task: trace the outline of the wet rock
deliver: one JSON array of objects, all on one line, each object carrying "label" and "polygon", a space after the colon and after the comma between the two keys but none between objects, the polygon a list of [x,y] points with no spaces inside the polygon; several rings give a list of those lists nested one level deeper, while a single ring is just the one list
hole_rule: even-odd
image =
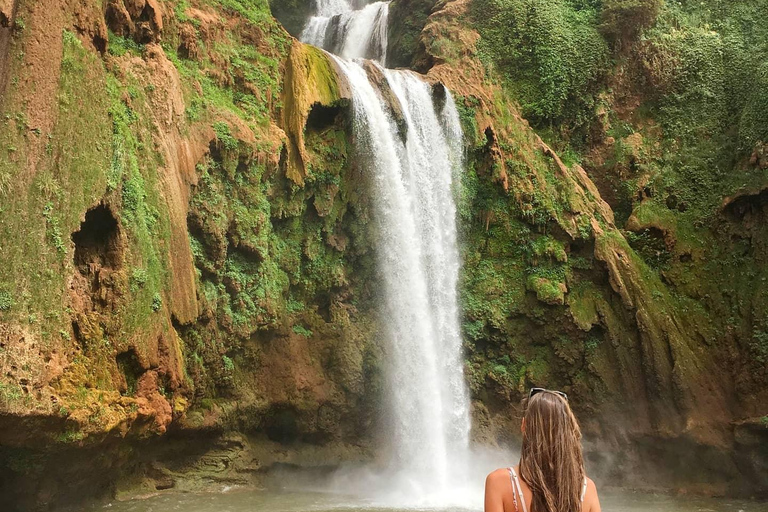
[{"label": "wet rock", "polygon": [[305,144],[305,128],[311,112],[316,104],[331,107],[350,101],[351,97],[347,84],[341,79],[336,67],[325,53],[315,48],[294,42],[286,65],[285,82],[283,89],[283,127],[288,139],[287,147],[286,175],[296,184],[303,185],[309,156]]},{"label": "wet rock", "polygon": [[368,60],[364,64],[364,68],[372,84],[377,88],[383,99],[387,109],[398,127],[398,134],[404,143],[407,138],[408,128],[404,113],[403,108],[399,100],[392,90],[380,66],[372,61]]}]

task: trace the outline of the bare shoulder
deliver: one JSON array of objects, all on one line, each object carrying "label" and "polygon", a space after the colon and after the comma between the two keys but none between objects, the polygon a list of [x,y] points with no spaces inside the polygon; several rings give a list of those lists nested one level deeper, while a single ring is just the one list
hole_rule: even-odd
[{"label": "bare shoulder", "polygon": [[487,475],[486,482],[489,485],[497,485],[502,482],[506,482],[509,477],[508,468],[499,468]]},{"label": "bare shoulder", "polygon": [[592,479],[587,478],[587,488],[585,497],[584,502],[584,508],[583,510],[591,512],[601,512],[601,508],[597,490],[596,485]]}]

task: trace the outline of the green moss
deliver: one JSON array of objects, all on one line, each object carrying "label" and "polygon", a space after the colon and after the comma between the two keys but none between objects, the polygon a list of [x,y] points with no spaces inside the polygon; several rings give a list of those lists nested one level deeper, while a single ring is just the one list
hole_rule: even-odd
[{"label": "green moss", "polygon": [[625,45],[630,41],[636,39],[643,30],[653,25],[659,13],[663,0],[604,0],[601,12],[601,30],[606,34],[619,46]]},{"label": "green moss", "polygon": [[586,332],[590,331],[593,326],[600,323],[600,302],[604,300],[600,291],[588,282],[584,282],[576,286],[572,287],[568,296],[568,305],[574,321],[579,328]]},{"label": "green moss", "polygon": [[[38,324],[32,327],[46,337],[69,328],[67,316],[60,313],[71,256],[69,234],[79,228],[80,216],[103,194],[105,179],[104,169],[108,169],[110,124],[107,113],[102,64],[97,55],[85,49],[74,34],[66,31],[62,33],[63,48],[61,69],[55,106],[57,122],[52,131],[47,133],[30,129],[15,130],[27,121],[24,111],[20,109],[26,91],[9,89],[4,102],[4,128],[0,132],[0,173],[10,177],[0,211],[0,237],[5,241],[0,246],[0,258],[3,262],[0,272],[0,287],[14,298],[14,306],[8,321],[14,319],[25,324],[30,316],[46,318],[45,327]],[[27,173],[28,148],[35,144],[39,136],[45,141],[46,151],[39,157],[35,173]],[[18,149],[8,153],[2,149],[10,145]]]},{"label": "green moss", "polygon": [[535,275],[530,275],[526,283],[528,289],[536,293],[537,297],[539,300],[548,304],[556,304],[563,305],[565,299],[564,290],[560,287],[560,283],[543,277],[539,277]]},{"label": "green moss", "polygon": [[533,239],[530,244],[530,249],[533,257],[538,258],[549,258],[561,263],[567,262],[567,255],[564,247],[562,243],[551,236],[544,235],[546,236],[539,236]]},{"label": "green moss", "polygon": [[[217,122],[217,114],[223,111],[232,112],[259,131],[268,127],[271,113],[281,107],[279,99],[282,85],[281,68],[290,44],[287,35],[271,16],[266,0],[259,0],[255,2],[236,0],[205,0],[214,8],[223,9],[236,20],[224,34],[223,38],[217,39],[212,48],[207,48],[206,55],[201,61],[179,58],[176,46],[169,41],[162,43],[165,53],[178,69],[182,79],[187,105],[186,114],[190,121],[210,120],[212,124]],[[263,44],[258,47],[254,46],[250,34],[254,23],[258,25]],[[183,2],[176,6],[177,17],[181,17],[183,22],[195,23],[186,16],[187,4]],[[218,69],[226,69],[226,78],[213,79],[221,76]]]},{"label": "green moss", "polygon": [[[150,108],[143,90],[133,82],[123,83],[113,76],[107,76],[107,88],[111,103],[109,111],[112,119],[112,156],[109,168],[108,186],[115,189],[121,200],[122,225],[128,232],[129,245],[126,258],[138,262],[141,266],[141,273],[132,275],[132,289],[134,300],[129,301],[124,312],[125,332],[132,332],[144,328],[150,315],[160,309],[160,291],[169,287],[169,279],[166,260],[160,247],[170,241],[170,228],[166,202],[161,194],[157,172],[161,162],[158,154],[144,142],[152,131],[148,114]],[[131,97],[131,107],[126,102],[125,97]]]},{"label": "green moss", "polygon": [[6,311],[10,310],[14,303],[12,294],[5,290],[0,290],[0,311]]},{"label": "green moss", "polygon": [[6,383],[0,382],[0,403],[2,403],[4,409],[9,409],[22,400],[24,396],[21,387],[14,383]]},{"label": "green moss", "polygon": [[739,123],[739,146],[742,150],[751,151],[758,142],[768,142],[768,63],[764,63],[752,74],[752,89],[749,93]]}]

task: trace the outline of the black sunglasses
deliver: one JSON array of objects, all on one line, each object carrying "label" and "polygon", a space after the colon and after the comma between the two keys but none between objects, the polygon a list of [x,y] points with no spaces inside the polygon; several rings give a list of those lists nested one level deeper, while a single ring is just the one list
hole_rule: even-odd
[{"label": "black sunglasses", "polygon": [[553,393],[559,395],[567,401],[569,400],[567,394],[561,391],[549,390],[542,388],[531,388],[529,392],[528,399],[530,399],[537,394],[544,392]]}]

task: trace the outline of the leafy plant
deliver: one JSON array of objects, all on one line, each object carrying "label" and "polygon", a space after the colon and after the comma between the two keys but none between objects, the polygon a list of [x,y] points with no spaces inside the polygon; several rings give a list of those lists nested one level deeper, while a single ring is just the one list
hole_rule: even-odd
[{"label": "leafy plant", "polygon": [[4,290],[0,290],[0,311],[6,311],[10,310],[13,305],[13,298],[10,292]]},{"label": "leafy plant", "polygon": [[235,367],[234,362],[231,358],[226,355],[222,355],[222,364],[225,372],[230,374],[234,371]]},{"label": "leafy plant", "polygon": [[294,333],[309,338],[313,335],[312,331],[300,325],[294,325],[292,329]]},{"label": "leafy plant", "polygon": [[152,311],[157,312],[161,309],[162,305],[162,298],[159,293],[155,293],[153,297],[151,306],[152,310]]},{"label": "leafy plant", "polygon": [[216,134],[217,140],[221,143],[224,148],[229,151],[235,151],[238,147],[238,143],[237,139],[232,136],[229,125],[225,122],[216,122],[213,127]]}]

